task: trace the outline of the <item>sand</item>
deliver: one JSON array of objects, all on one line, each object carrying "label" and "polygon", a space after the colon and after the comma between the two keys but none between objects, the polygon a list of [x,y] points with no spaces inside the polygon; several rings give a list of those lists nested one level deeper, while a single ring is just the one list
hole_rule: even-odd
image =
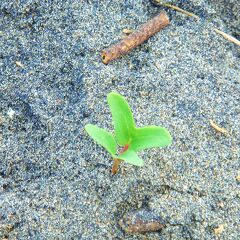
[{"label": "sand", "polygon": [[[30,0],[20,1],[2,0],[0,4],[0,239],[81,239],[85,240],[104,239],[173,239],[239,239],[240,199],[239,183],[240,167],[240,60],[240,48],[213,31],[214,26],[240,40],[239,1],[172,1],[177,5],[200,16],[200,22],[169,9],[157,6],[150,1],[85,1],[78,0],[66,1],[57,0],[51,1]],[[109,154],[91,140],[84,129],[84,125],[91,123],[112,131],[111,117],[106,98],[109,91],[116,91],[126,97],[132,109],[138,126],[157,125],[167,127],[173,138],[172,146],[162,149],[147,150],[140,153],[146,164],[141,168],[122,163],[119,173],[114,176],[110,173],[112,160]],[[134,29],[154,16],[163,8],[170,16],[171,24],[134,51],[106,66],[101,61],[101,50],[123,38],[122,29]],[[117,223],[126,212],[146,208],[158,214],[169,223],[161,232],[129,235],[123,231]],[[228,130],[229,136],[218,133],[210,125],[210,120]]]}]

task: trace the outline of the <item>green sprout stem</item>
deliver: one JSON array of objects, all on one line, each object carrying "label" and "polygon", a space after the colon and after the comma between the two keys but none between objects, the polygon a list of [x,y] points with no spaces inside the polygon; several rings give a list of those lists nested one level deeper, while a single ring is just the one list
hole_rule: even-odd
[{"label": "green sprout stem", "polygon": [[[112,168],[112,173],[115,174],[118,172],[119,166],[122,160],[118,159],[119,158],[114,158],[114,160]],[[129,146],[127,143],[120,151],[119,153],[121,154],[128,150]]]}]

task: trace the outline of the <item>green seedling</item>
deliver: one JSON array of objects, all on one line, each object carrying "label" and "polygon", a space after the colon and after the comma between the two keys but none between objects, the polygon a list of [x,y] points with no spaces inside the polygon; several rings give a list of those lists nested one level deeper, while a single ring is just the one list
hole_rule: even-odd
[{"label": "green seedling", "polygon": [[[138,156],[136,152],[142,150],[157,147],[164,147],[170,145],[172,141],[172,139],[167,129],[162,127],[154,126],[150,126],[139,128],[136,127],[131,110],[127,102],[124,97],[117,93],[112,92],[107,95],[108,102],[112,114],[112,118],[114,127],[115,135],[113,135],[107,131],[103,129],[91,124],[87,124],[85,128],[89,135],[99,144],[103,147],[110,153],[114,160],[112,171],[115,174],[118,170],[119,165],[122,160],[133,165],[138,166],[144,166],[144,161]],[[117,151],[117,146],[121,146],[121,150]]]}]

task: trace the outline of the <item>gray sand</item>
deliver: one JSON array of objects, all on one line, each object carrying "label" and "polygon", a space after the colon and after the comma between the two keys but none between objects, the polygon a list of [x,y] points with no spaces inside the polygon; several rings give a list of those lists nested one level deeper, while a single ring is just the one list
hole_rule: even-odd
[{"label": "gray sand", "polygon": [[[211,30],[213,25],[236,37],[240,38],[239,1],[177,1],[173,3],[200,16],[202,20],[198,21],[165,8],[171,18],[171,24],[140,47],[122,58],[106,66],[102,64],[100,57],[101,50],[122,38],[121,29],[126,28],[134,29],[158,13],[161,8],[148,1],[98,1],[77,0],[67,1],[56,0],[52,1],[28,0],[18,1],[2,0],[0,6],[0,238],[17,239],[166,239],[240,239],[240,199],[239,182],[235,179],[240,173],[240,105],[240,48]],[[173,137],[173,143],[170,147],[145,151],[140,154],[145,161],[145,167],[139,168],[123,164],[119,173],[113,177],[110,172],[113,159],[89,138],[84,130],[84,124],[91,123],[112,130],[111,117],[105,96],[112,90],[117,91],[126,97],[132,108],[138,126],[159,125],[168,128]],[[167,228],[155,233],[127,235],[121,229],[117,223],[124,213],[142,207],[151,209],[169,221]],[[216,132],[209,124],[210,118],[232,134],[225,136]],[[214,230],[223,224],[222,234],[216,236]],[[16,61],[22,62],[23,67],[16,65]]]}]

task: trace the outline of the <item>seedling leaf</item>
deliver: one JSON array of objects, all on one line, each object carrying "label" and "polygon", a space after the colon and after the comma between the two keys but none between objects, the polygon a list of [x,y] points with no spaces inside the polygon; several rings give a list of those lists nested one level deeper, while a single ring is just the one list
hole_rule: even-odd
[{"label": "seedling leaf", "polygon": [[[112,92],[107,97],[110,108],[112,115],[113,123],[115,132],[114,136],[105,130],[91,124],[86,125],[85,128],[88,133],[95,141],[106,149],[112,156],[114,160],[112,171],[114,174],[117,172],[120,161],[118,160],[123,160],[133,165],[138,166],[143,166],[144,164],[143,160],[138,156],[136,152],[140,150],[157,147],[164,147],[171,144],[172,140],[171,136],[166,128],[154,126],[143,127],[141,128],[136,128],[135,122],[129,105],[125,99],[120,95],[118,93]],[[120,152],[119,156],[116,155],[117,149],[117,144],[123,147]]]},{"label": "seedling leaf", "polygon": [[152,126],[146,126],[148,127],[137,128],[134,133],[134,135],[130,144],[130,148],[133,150],[137,151],[156,147],[164,147],[171,144],[172,140],[172,139],[167,129],[162,127]]},{"label": "seedling leaf", "polygon": [[119,155],[118,158],[119,159],[123,160],[133,165],[138,166],[142,166],[144,165],[144,161],[136,154],[136,152],[130,149],[125,152]]},{"label": "seedling leaf", "polygon": [[132,135],[135,129],[136,129],[135,124],[131,110],[126,100],[120,95],[117,93],[113,92],[107,95],[107,97],[110,108],[112,115],[113,122],[116,139],[117,143],[121,146],[128,144],[131,140]]},{"label": "seedling leaf", "polygon": [[105,148],[113,157],[116,152],[117,146],[116,142],[114,138],[110,133],[103,129],[91,124],[87,124],[85,127],[85,129],[90,136],[99,144]]}]

